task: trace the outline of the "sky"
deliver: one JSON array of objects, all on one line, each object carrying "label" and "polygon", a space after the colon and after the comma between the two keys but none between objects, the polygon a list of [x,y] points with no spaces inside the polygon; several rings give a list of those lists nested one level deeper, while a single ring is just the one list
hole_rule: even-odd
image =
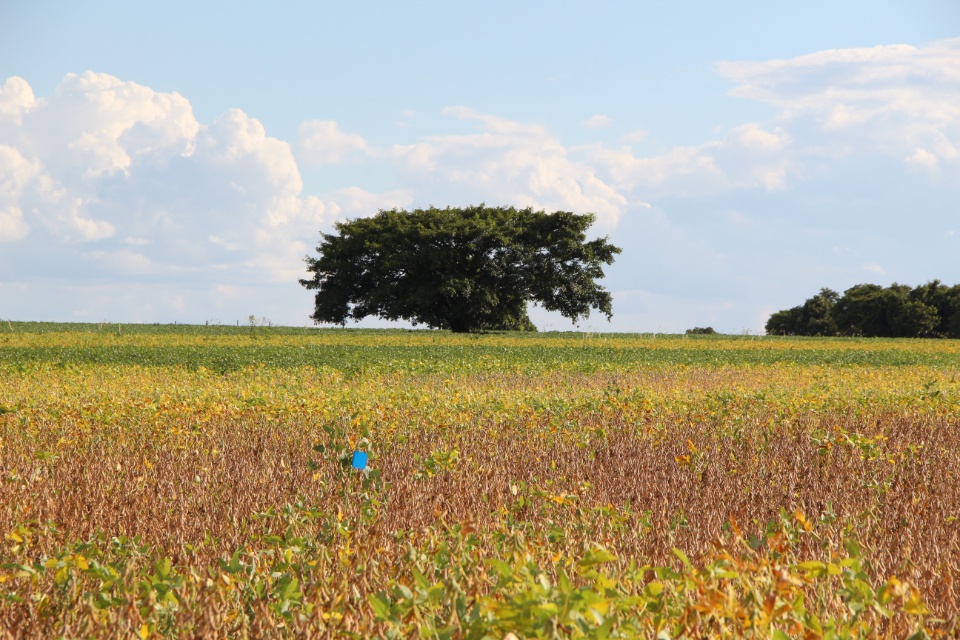
[{"label": "sky", "polygon": [[[596,313],[578,323],[580,331],[675,332],[708,325],[723,333],[761,333],[771,312],[800,304],[826,286],[841,292],[857,283],[960,283],[960,9],[957,0],[652,1],[264,2],[0,0],[0,320],[246,324],[250,317],[292,327],[311,324],[312,294],[296,282],[307,275],[303,260],[337,221],[372,215],[381,209],[489,204],[596,214],[590,236],[606,236],[623,250],[601,283],[613,294],[613,320]],[[559,315],[533,307],[529,315],[541,330],[572,330],[575,326]],[[407,326],[368,319],[357,326]]]}]

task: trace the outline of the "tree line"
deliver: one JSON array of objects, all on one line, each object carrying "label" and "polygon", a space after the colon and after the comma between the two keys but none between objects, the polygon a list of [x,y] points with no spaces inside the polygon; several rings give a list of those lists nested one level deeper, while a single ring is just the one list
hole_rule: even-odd
[{"label": "tree line", "polygon": [[916,287],[895,283],[887,287],[871,284],[859,284],[847,289],[842,295],[826,287],[799,306],[773,313],[766,324],[766,331],[769,335],[960,338],[960,285],[948,286],[937,280]]}]

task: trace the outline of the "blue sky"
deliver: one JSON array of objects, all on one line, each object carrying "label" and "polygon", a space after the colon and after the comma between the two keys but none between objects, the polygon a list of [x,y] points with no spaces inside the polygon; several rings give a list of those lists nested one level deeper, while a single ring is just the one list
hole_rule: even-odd
[{"label": "blue sky", "polygon": [[[316,3],[0,2],[0,319],[133,322],[244,322],[250,314],[289,326],[307,323],[313,300],[295,281],[304,275],[302,259],[336,220],[374,214],[379,208],[460,205],[481,202],[597,213],[595,232],[624,248],[604,282],[614,295],[614,321],[593,315],[580,327],[616,331],[678,331],[708,324],[723,332],[761,331],[769,312],[800,303],[824,285],[840,290],[861,282],[960,282],[960,4],[952,0],[815,2],[504,2]],[[566,319],[532,309],[540,329],[571,329]]]}]

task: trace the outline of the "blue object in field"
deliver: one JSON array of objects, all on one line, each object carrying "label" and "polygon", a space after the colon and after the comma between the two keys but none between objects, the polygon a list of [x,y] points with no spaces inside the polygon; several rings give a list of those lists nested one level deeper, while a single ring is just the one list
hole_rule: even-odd
[{"label": "blue object in field", "polygon": [[366,468],[368,459],[368,453],[359,451],[354,451],[352,460],[352,464],[353,468],[362,470]]}]

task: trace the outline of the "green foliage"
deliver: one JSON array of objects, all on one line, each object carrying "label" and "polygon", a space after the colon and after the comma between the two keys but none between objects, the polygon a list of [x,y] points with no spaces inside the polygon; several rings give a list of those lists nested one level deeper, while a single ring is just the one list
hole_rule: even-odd
[{"label": "green foliage", "polygon": [[[496,538],[494,556],[481,560],[476,553],[478,539],[455,526],[424,548],[411,548],[407,556],[411,574],[394,581],[391,587],[368,596],[369,605],[388,638],[418,637],[479,639],[512,637],[541,638],[717,637],[722,638],[870,638],[879,631],[870,619],[901,620],[920,637],[927,637],[924,621],[929,613],[918,590],[894,577],[876,585],[863,569],[868,563],[858,542],[850,536],[823,560],[804,560],[797,555],[805,537],[818,537],[802,513],[781,513],[779,520],[769,523],[763,536],[745,539],[734,521],[729,524],[733,535],[698,567],[679,549],[674,549],[678,566],[653,566],[624,561],[602,545],[588,545],[577,558],[558,554],[550,567],[540,564],[534,545],[509,535]],[[445,557],[443,568],[428,564],[440,551]]]},{"label": "green foliage", "polygon": [[936,311],[937,322],[932,334],[952,338],[960,338],[960,284],[949,287],[943,284],[938,279],[917,287],[908,294],[911,301],[923,304],[927,307]]},{"label": "green foliage", "polygon": [[[672,550],[676,560],[671,566],[642,565],[596,543],[551,556],[543,541],[525,536],[522,525],[496,532],[479,532],[468,526],[437,523],[424,532],[426,537],[409,546],[398,567],[381,568],[372,550],[347,554],[330,548],[363,539],[371,520],[341,517],[301,501],[254,515],[266,531],[202,571],[179,566],[158,548],[126,536],[107,538],[101,533],[81,542],[65,542],[28,564],[0,563],[7,581],[0,590],[7,603],[23,603],[22,591],[11,584],[55,586],[36,603],[36,616],[54,619],[80,607],[94,614],[85,617],[86,635],[99,635],[97,624],[125,626],[141,637],[181,637],[191,629],[182,626],[188,608],[215,603],[233,613],[219,616],[221,634],[249,638],[265,624],[281,637],[298,635],[291,630],[309,628],[321,635],[346,635],[342,621],[351,615],[371,637],[400,638],[559,638],[712,637],[724,638],[861,638],[882,635],[878,622],[930,638],[935,631],[922,595],[911,584],[893,577],[881,582],[870,578],[864,550],[852,534],[838,543],[820,535],[801,513],[782,513],[759,534],[745,537],[735,522],[729,522],[729,533],[704,560],[694,562],[680,549]],[[48,527],[21,526],[6,536],[20,547],[50,545],[58,533]],[[348,566],[358,582],[382,587],[361,593],[354,584],[328,584],[328,570],[337,565]],[[809,538],[823,548],[819,558],[798,555]],[[344,477],[345,496],[356,499],[362,488]],[[343,589],[344,597],[328,598],[330,589]]]},{"label": "green foliage", "polygon": [[459,208],[380,211],[376,216],[336,223],[337,234],[323,234],[317,258],[305,258],[312,278],[299,281],[307,289],[316,290],[314,322],[341,324],[373,315],[391,320],[406,319],[413,323],[460,332],[497,329],[533,330],[525,308],[530,300],[575,321],[588,315],[592,307],[611,317],[611,295],[594,281],[603,277],[602,265],[611,263],[620,250],[604,238],[586,242],[586,231],[595,219],[593,215],[482,206]]},{"label": "green foliage", "polygon": [[704,327],[706,328],[698,327],[694,327],[696,328],[686,330],[684,334],[691,335],[714,335],[718,333],[711,327]]},{"label": "green foliage", "polygon": [[767,322],[766,328],[767,334],[776,335],[837,336],[837,328],[833,316],[833,310],[839,297],[838,293],[825,287],[816,295],[808,300],[801,306],[774,313]]},{"label": "green foliage", "polygon": [[430,455],[418,460],[420,468],[415,476],[419,479],[426,479],[431,478],[439,474],[454,470],[459,462],[460,456],[458,450],[455,448],[449,451],[435,450]]},{"label": "green foliage", "polygon": [[960,337],[960,285],[948,287],[935,280],[915,288],[895,283],[887,287],[871,284],[859,284],[846,290],[842,296],[829,289],[824,289],[800,306],[772,314],[766,325],[767,334],[775,335],[889,337]]}]

